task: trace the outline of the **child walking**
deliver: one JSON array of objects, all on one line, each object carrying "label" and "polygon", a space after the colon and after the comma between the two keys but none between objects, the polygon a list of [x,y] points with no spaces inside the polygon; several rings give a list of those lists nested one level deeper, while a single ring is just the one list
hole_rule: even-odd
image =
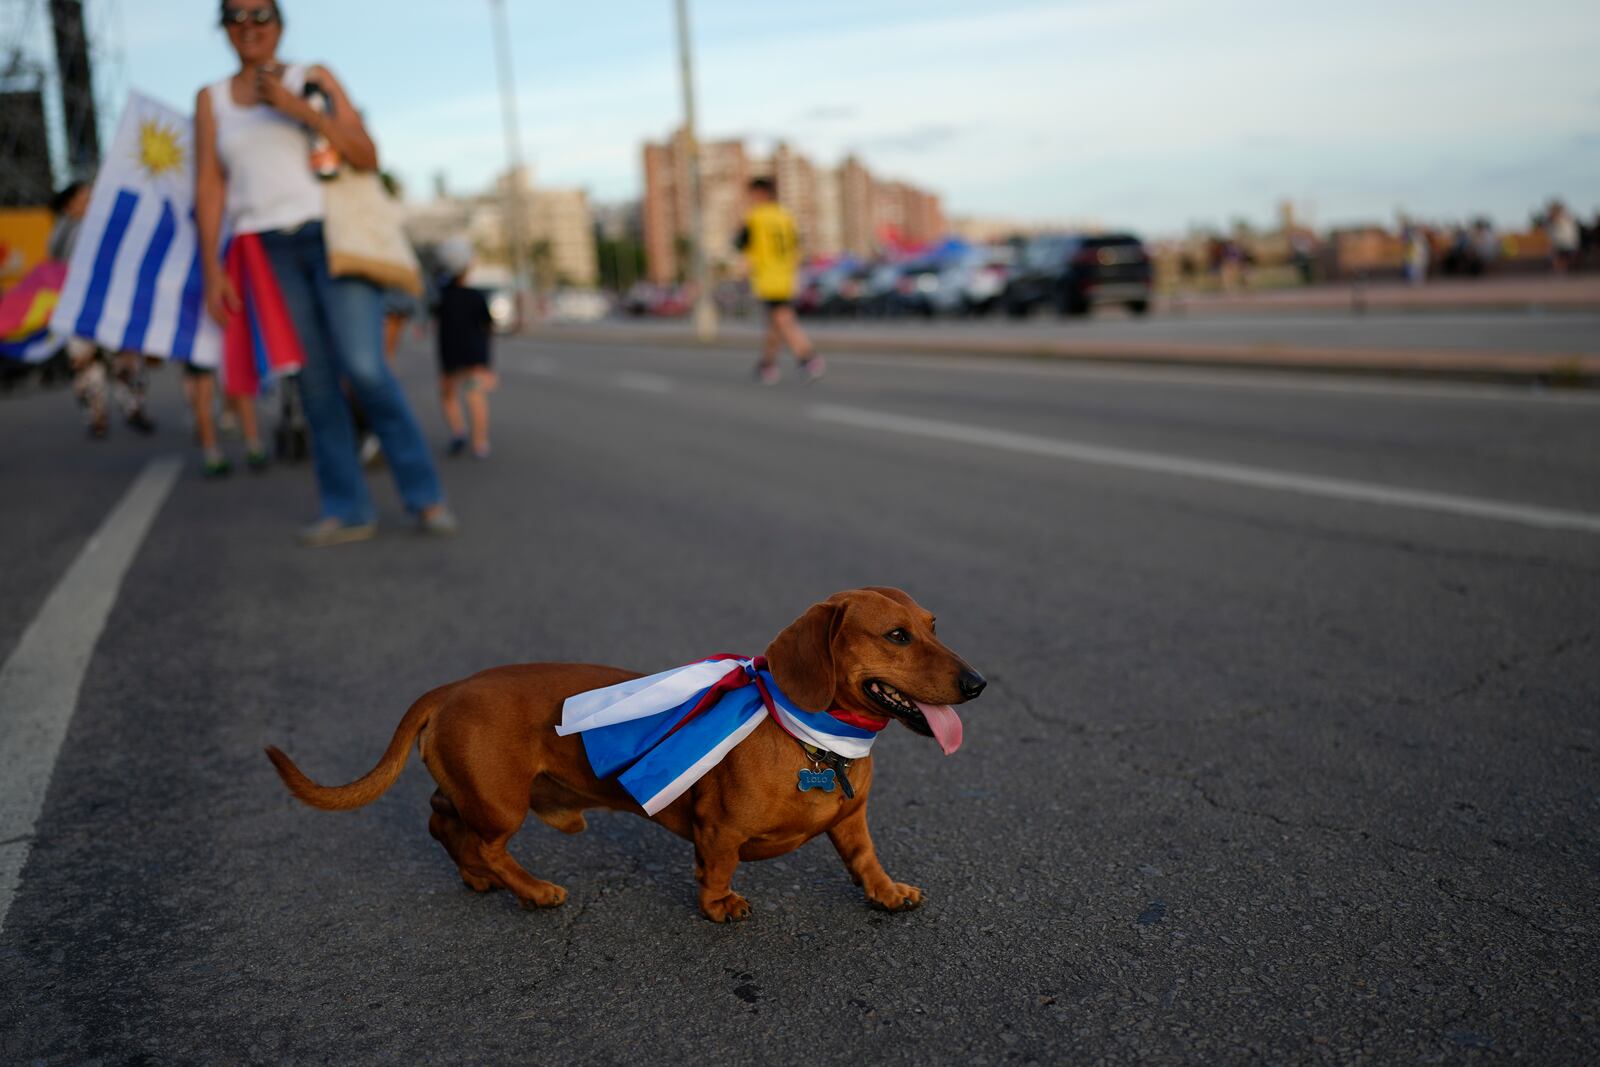
[{"label": "child walking", "polygon": [[463,393],[471,424],[470,447],[474,456],[483,460],[490,456],[488,395],[498,383],[490,364],[490,338],[494,324],[484,292],[462,284],[474,258],[469,240],[455,236],[442,242],[435,252],[443,272],[436,305],[441,402],[451,437],[448,454],[458,456],[468,447],[468,425],[462,409]]}]

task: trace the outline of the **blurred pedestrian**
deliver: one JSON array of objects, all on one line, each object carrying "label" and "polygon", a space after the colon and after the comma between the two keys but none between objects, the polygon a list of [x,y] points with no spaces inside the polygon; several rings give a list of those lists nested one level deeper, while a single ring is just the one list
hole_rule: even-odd
[{"label": "blurred pedestrian", "polygon": [[490,456],[488,395],[498,383],[490,364],[490,341],[494,325],[485,293],[463,284],[473,262],[473,249],[468,239],[454,236],[441,243],[435,253],[441,269],[436,308],[441,403],[451,437],[448,448],[450,456],[460,455],[468,445],[468,425],[462,409],[462,396],[471,419],[471,449],[474,456],[482,460]]},{"label": "blurred pedestrian", "polygon": [[[185,362],[183,366],[183,390],[192,414],[195,439],[202,451],[202,474],[208,478],[221,478],[231,473],[232,464],[220,447],[216,409],[218,392],[216,386],[217,375],[213,370]],[[264,472],[270,464],[269,455],[261,442],[254,398],[250,396],[223,397],[224,413],[232,412],[246,447],[246,465],[253,472]]]},{"label": "blurred pedestrian", "polygon": [[[146,381],[144,357],[138,352],[124,351],[113,354],[87,339],[74,337],[67,342],[67,354],[72,368],[74,394],[84,414],[87,430],[92,439],[103,439],[108,436],[110,425],[108,395],[115,400],[128,426],[141,434],[151,434],[157,427],[146,411]],[[47,254],[50,259],[64,263],[69,261],[90,199],[91,187],[88,182],[73,181],[52,197],[51,210],[56,217],[47,241]]]},{"label": "blurred pedestrian", "polygon": [[1577,220],[1561,201],[1555,200],[1550,205],[1546,222],[1546,229],[1550,245],[1552,269],[1557,273],[1566,273],[1576,265],[1580,242],[1580,233]]},{"label": "blurred pedestrian", "polygon": [[751,290],[766,307],[767,319],[760,358],[755,370],[757,380],[764,385],[776,384],[781,377],[778,362],[779,349],[786,344],[797,359],[807,379],[815,381],[825,373],[825,364],[799,325],[793,303],[800,263],[799,235],[791,214],[777,203],[775,182],[764,177],[750,181],[747,191],[751,205],[736,243],[748,260]]},{"label": "blurred pedestrian", "polygon": [[1420,285],[1426,280],[1431,256],[1431,250],[1426,232],[1421,226],[1409,224],[1403,228],[1402,237],[1404,274],[1409,284]]},{"label": "blurred pedestrian", "polygon": [[1478,265],[1478,273],[1487,273],[1492,271],[1501,254],[1501,241],[1491,222],[1486,218],[1480,218],[1473,223],[1471,234]]},{"label": "blurred pedestrian", "polygon": [[[407,509],[418,516],[423,532],[453,534],[457,523],[446,505],[433,461],[406,400],[382,353],[382,290],[364,278],[330,276],[323,233],[324,193],[318,179],[338,171],[328,166],[328,147],[354,169],[375,170],[378,152],[342,85],[326,67],[279,63],[276,55],[284,24],[283,10],[272,0],[223,0],[220,19],[240,67],[236,73],[200,90],[196,102],[196,210],[204,257],[208,311],[221,322],[242,311],[238,294],[218,255],[223,209],[233,218],[235,236],[258,236],[304,351],[305,365],[298,378],[309,427],[320,503],[318,519],[300,532],[301,544],[321,547],[370,538],[376,531],[374,507],[360,465],[350,410],[343,393],[344,380],[371,421]],[[306,98],[308,92],[325,96],[328,107],[320,108]]]},{"label": "blurred pedestrian", "polygon": [[422,306],[419,300],[406,291],[391,287],[383,291],[384,350],[386,358],[393,361],[406,325],[421,312]]}]

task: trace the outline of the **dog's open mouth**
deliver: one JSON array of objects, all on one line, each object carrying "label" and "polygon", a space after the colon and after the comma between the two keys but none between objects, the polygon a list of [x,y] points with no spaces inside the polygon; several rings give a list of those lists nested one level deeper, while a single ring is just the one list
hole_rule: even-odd
[{"label": "dog's open mouth", "polygon": [[962,744],[963,728],[959,715],[948,705],[928,704],[908,697],[892,686],[880,680],[869,680],[862,684],[867,697],[886,714],[900,721],[915,733],[934,738],[946,755],[953,754]]}]

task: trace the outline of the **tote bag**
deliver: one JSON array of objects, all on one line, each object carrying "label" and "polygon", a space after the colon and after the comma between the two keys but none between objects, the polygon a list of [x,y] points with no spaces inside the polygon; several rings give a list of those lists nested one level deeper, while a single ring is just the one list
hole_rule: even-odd
[{"label": "tote bag", "polygon": [[399,289],[417,297],[423,292],[420,264],[403,231],[400,203],[389,196],[377,172],[356,170],[344,165],[337,176],[324,183],[324,234],[330,274],[335,277],[360,277],[382,287]]}]

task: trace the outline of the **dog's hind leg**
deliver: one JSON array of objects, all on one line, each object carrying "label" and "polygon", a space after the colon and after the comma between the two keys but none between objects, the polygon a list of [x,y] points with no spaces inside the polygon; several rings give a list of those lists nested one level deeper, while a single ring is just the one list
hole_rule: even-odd
[{"label": "dog's hind leg", "polygon": [[464,883],[474,891],[485,892],[500,886],[483,860],[480,851],[481,839],[462,822],[455,806],[441,790],[436,790],[431,798],[432,813],[429,822],[429,833],[443,845],[457,866]]},{"label": "dog's hind leg", "polygon": [[504,796],[492,796],[469,792],[463,795],[458,786],[441,781],[441,787],[449,786],[456,798],[452,804],[460,830],[454,837],[461,854],[451,849],[466,882],[476,888],[474,878],[483,879],[510,890],[524,907],[548,907],[565,902],[568,893],[563,887],[535,877],[518,864],[509,854],[506,847],[510,839],[520,828],[527,814],[527,793],[525,788],[514,794],[507,789],[498,791]]}]

